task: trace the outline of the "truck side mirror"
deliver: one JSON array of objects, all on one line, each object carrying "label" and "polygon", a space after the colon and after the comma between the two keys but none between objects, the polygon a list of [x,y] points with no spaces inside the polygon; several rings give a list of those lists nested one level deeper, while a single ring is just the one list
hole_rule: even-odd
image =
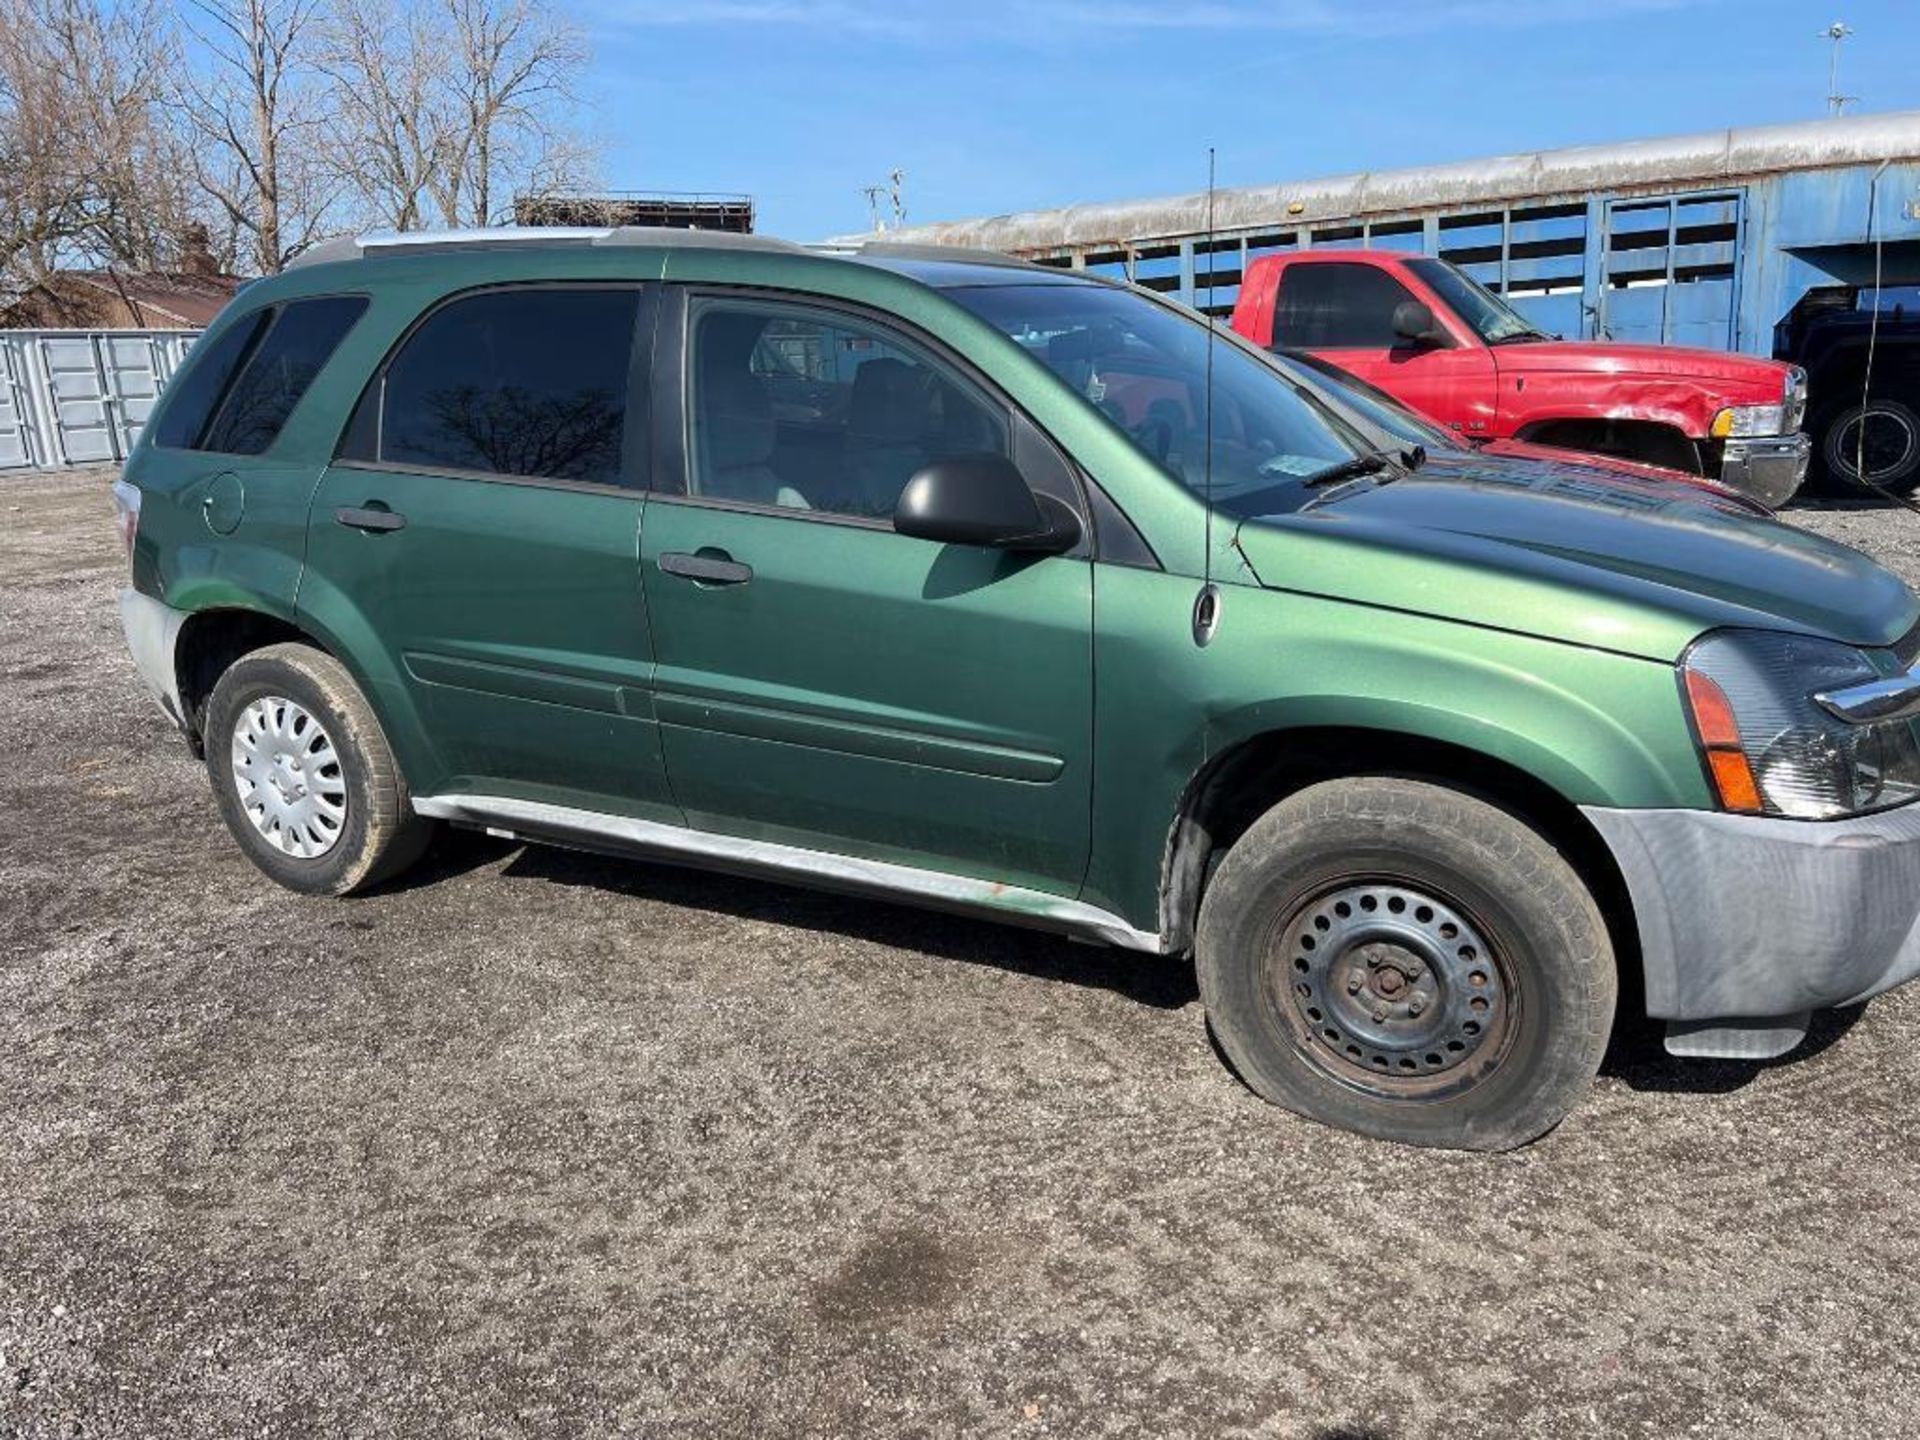
[{"label": "truck side mirror", "polygon": [[1446,343],[1446,336],[1437,323],[1430,307],[1421,301],[1409,300],[1398,303],[1393,313],[1393,325],[1396,335],[1413,346],[1421,348],[1437,347]]}]

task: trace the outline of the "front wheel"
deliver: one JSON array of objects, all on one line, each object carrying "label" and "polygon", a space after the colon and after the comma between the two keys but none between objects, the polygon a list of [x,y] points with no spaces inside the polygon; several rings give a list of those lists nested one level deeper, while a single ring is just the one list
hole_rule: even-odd
[{"label": "front wheel", "polygon": [[1906,404],[1886,397],[1874,397],[1865,404],[1845,404],[1828,410],[1815,427],[1820,436],[1821,457],[1828,476],[1848,491],[1860,486],[1863,473],[1867,484],[1897,495],[1908,495],[1920,486],[1920,414]]},{"label": "front wheel", "polygon": [[286,642],[251,652],[234,663],[216,683],[207,707],[204,750],[212,788],[223,817],[242,850],[266,875],[288,888],[308,894],[345,895],[395,875],[420,856],[430,837],[433,824],[413,812],[406,784],[372,709],[344,666],[331,656],[306,645]]},{"label": "front wheel", "polygon": [[1233,846],[1205,891],[1196,938],[1196,961],[1203,1000],[1220,1046],[1253,1090],[1276,1104],[1337,1127],[1405,1143],[1479,1150],[1509,1150],[1545,1133],[1569,1112],[1589,1087],[1608,1040],[1617,998],[1617,974],[1604,920],[1584,883],[1545,837],[1504,810],[1439,785],[1394,778],[1356,778],[1319,783],[1274,806]]}]

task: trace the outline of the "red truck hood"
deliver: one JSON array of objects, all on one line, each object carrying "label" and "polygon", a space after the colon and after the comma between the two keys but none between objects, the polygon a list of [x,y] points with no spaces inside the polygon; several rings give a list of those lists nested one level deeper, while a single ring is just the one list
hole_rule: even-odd
[{"label": "red truck hood", "polygon": [[1767,403],[1781,398],[1789,368],[1781,362],[1693,347],[1581,341],[1512,342],[1492,348],[1501,375],[1562,374],[1570,373],[1679,378],[1712,381],[1734,402]]}]

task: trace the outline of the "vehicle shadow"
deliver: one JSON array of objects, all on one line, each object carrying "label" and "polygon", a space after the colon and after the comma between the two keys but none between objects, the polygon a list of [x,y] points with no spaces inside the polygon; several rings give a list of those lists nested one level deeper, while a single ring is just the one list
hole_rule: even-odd
[{"label": "vehicle shadow", "polygon": [[831,934],[1112,993],[1153,1008],[1176,1010],[1198,999],[1192,966],[1183,961],[1072,941],[1050,933],[892,902],[677,866],[451,831],[440,836],[424,861],[391,888],[397,891],[449,879],[509,858],[501,872],[508,880],[535,880],[602,891],[644,901]]},{"label": "vehicle shadow", "polygon": [[1662,1023],[1641,1017],[1624,1017],[1618,1021],[1599,1073],[1621,1080],[1637,1091],[1664,1093],[1725,1094],[1741,1089],[1769,1069],[1800,1063],[1835,1045],[1862,1017],[1864,1005],[1843,1009],[1816,1011],[1804,1041],[1786,1054],[1766,1061],[1686,1059],[1667,1054]]}]

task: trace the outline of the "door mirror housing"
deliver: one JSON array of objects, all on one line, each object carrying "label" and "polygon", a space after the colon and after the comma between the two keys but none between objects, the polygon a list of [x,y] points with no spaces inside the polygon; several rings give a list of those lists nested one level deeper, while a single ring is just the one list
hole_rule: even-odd
[{"label": "door mirror housing", "polygon": [[898,498],[892,522],[897,533],[937,542],[1056,554],[1072,548],[1080,538],[1080,524],[1069,507],[1047,496],[1036,495],[1012,460],[999,454],[981,453],[946,457],[920,469],[908,481]]},{"label": "door mirror housing", "polygon": [[1396,335],[1416,347],[1431,348],[1446,345],[1448,337],[1438,324],[1430,307],[1425,303],[1415,300],[1407,300],[1396,305],[1392,319]]}]

